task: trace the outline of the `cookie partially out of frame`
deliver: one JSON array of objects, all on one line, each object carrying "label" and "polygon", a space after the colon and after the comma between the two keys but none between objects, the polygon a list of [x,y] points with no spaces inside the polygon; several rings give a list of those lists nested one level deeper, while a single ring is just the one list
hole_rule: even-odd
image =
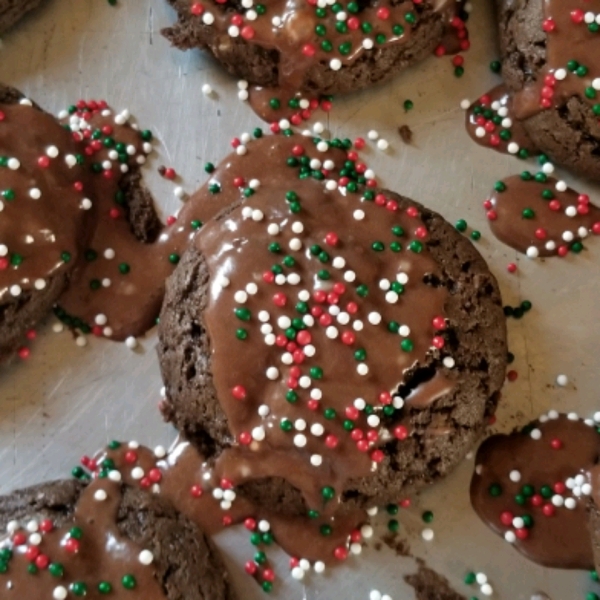
[{"label": "cookie partially out of frame", "polygon": [[[114,599],[175,600],[232,600],[236,598],[227,572],[215,548],[197,527],[162,500],[142,490],[126,486],[108,479],[95,480],[87,487],[73,480],[44,484],[21,490],[0,498],[0,529],[6,533],[0,536],[0,587],[5,590],[10,588],[15,596],[29,599],[80,596],[103,598],[107,594]],[[27,571],[30,564],[35,566],[35,574]],[[40,542],[34,546],[32,536],[36,536]],[[35,556],[27,548],[32,546],[36,549]]]},{"label": "cookie partially out of frame", "polygon": [[0,33],[2,33],[10,28],[29,12],[39,6],[44,0],[0,0]]},{"label": "cookie partially out of frame", "polygon": [[[560,0],[497,0],[503,69],[502,74],[514,97],[513,108],[534,145],[554,162],[595,180],[600,180],[600,36],[589,29],[583,17],[584,13],[591,11],[596,14],[600,11],[600,2],[570,2]],[[572,14],[581,13],[581,20]]]},{"label": "cookie partially out of frame", "polygon": [[[340,93],[365,88],[384,80],[424,59],[445,42],[445,34],[462,14],[462,2],[453,0],[443,3],[425,0],[419,4],[402,0],[355,2],[356,12],[347,14],[346,29],[339,31],[342,23],[330,8],[320,9],[309,4],[290,17],[286,2],[267,3],[264,15],[260,9],[261,3],[241,3],[236,0],[219,3],[204,4],[190,0],[167,0],[177,12],[177,23],[163,32],[173,45],[183,50],[199,48],[209,51],[229,72],[259,86],[281,86],[290,90],[326,94]],[[240,27],[231,28],[231,20],[237,14],[241,19]],[[274,25],[273,20],[281,19],[285,24]],[[323,10],[323,16],[318,16],[316,10]],[[371,30],[362,30],[363,24]]]},{"label": "cookie partially out of frame", "polygon": [[[333,489],[343,509],[389,503],[448,474],[478,438],[497,403],[506,365],[506,331],[497,282],[476,249],[438,214],[393,192],[356,189],[341,195],[325,182],[305,175],[298,179],[293,154],[328,165],[328,178],[336,181],[346,153],[338,150],[315,151],[313,140],[293,135],[289,138],[263,138],[248,145],[247,154],[226,159],[194,201],[217,191],[226,210],[201,230],[168,282],[159,328],[159,355],[166,391],[163,413],[216,464],[214,468],[257,504],[292,514],[306,514],[307,509],[323,509],[320,491]],[[235,179],[258,186],[240,205],[240,190],[232,183]]]}]

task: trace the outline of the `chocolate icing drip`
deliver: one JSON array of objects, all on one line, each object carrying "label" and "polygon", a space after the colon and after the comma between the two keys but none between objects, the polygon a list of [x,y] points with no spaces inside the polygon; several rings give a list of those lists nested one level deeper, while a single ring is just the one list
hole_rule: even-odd
[{"label": "chocolate icing drip", "polygon": [[466,113],[466,128],[469,135],[477,144],[491,148],[499,152],[511,154],[524,158],[536,151],[534,146],[521,122],[515,119],[510,93],[506,85],[498,85],[481,97],[470,106]]},{"label": "chocolate icing drip", "polygon": [[[58,314],[72,323],[74,318],[94,328],[95,332],[117,340],[143,334],[155,324],[164,294],[164,282],[173,270],[189,239],[196,233],[202,222],[212,217],[223,205],[214,201],[195,201],[185,205],[169,227],[159,226],[160,230],[155,241],[147,239],[147,225],[136,223],[133,217],[127,218],[126,194],[120,190],[126,177],[133,177],[151,150],[149,143],[144,141],[141,133],[132,127],[123,113],[115,114],[109,108],[79,111],[67,119],[76,137],[81,140],[87,154],[91,156],[94,164],[103,167],[93,180],[94,190],[97,201],[97,219],[92,239],[78,265],[69,289],[60,297]],[[151,206],[152,199],[143,189],[137,192],[147,194],[146,203]],[[151,223],[150,234],[155,227]]]},{"label": "chocolate icing drip", "polygon": [[0,302],[17,299],[25,292],[44,289],[53,276],[70,271],[78,257],[82,244],[87,237],[86,224],[94,211],[93,196],[85,196],[90,191],[87,175],[76,159],[80,151],[69,135],[52,117],[28,104],[0,106]]},{"label": "chocolate icing drip", "polygon": [[600,35],[589,28],[584,15],[588,13],[597,17],[600,13],[600,0],[543,0],[544,21],[539,26],[546,32],[545,63],[534,79],[527,81],[522,89],[515,93],[514,108],[517,118],[525,119],[547,108],[563,106],[571,97],[577,96],[587,102],[596,115],[600,115]]},{"label": "chocolate icing drip", "polygon": [[486,204],[488,218],[492,232],[501,241],[513,248],[533,258],[540,256],[564,255],[569,248],[576,252],[581,250],[581,241],[591,233],[600,234],[600,209],[589,202],[589,198],[566,187],[565,183],[541,173],[535,175],[525,172],[519,176],[512,176],[496,184],[496,190]]},{"label": "chocolate icing drip", "polygon": [[[251,530],[256,531],[256,523],[261,520],[268,521],[273,538],[289,555],[330,564],[338,559],[333,556],[336,548],[348,548],[350,533],[357,535],[359,526],[367,520],[366,514],[360,510],[343,516],[319,517],[284,517],[255,506],[235,493],[236,486],[244,481],[239,472],[244,469],[244,465],[237,465],[228,457],[219,459],[216,464],[208,463],[188,442],[176,442],[167,455],[158,457],[149,449],[141,446],[114,443],[94,460],[95,475],[118,471],[127,484],[140,487],[160,496],[173,504],[175,508],[206,532],[213,535],[227,527],[244,522]],[[331,529],[327,536],[321,533],[325,526]]]},{"label": "chocolate icing drip", "polygon": [[517,550],[533,561],[546,566],[560,568],[593,569],[592,547],[587,530],[586,498],[591,491],[586,475],[587,470],[596,463],[600,447],[600,436],[593,422],[582,421],[575,415],[560,415],[553,410],[518,433],[492,436],[481,445],[475,461],[476,467],[471,483],[471,500],[474,510],[488,526],[513,544]]},{"label": "chocolate icing drip", "polygon": [[80,596],[100,600],[110,591],[110,597],[118,600],[143,597],[147,600],[162,600],[166,597],[155,579],[152,564],[152,554],[138,547],[120,533],[117,524],[117,516],[121,499],[121,484],[105,478],[97,479],[82,491],[72,519],[67,525],[57,528],[50,519],[39,520],[35,517],[25,525],[10,524],[10,532],[0,540],[0,564],[7,568],[0,571],[3,598],[23,598],[29,600],[46,600]]},{"label": "chocolate icing drip", "polygon": [[[299,145],[298,139],[279,137],[257,140],[245,156],[233,156],[214,174],[211,185],[218,185],[224,205],[231,205],[243,196],[231,180],[257,181],[256,191],[240,207],[208,223],[193,242],[206,261],[211,281],[208,304],[198,318],[210,335],[212,379],[233,437],[237,465],[244,458],[253,477],[282,476],[302,491],[309,507],[333,515],[337,506],[337,495],[348,479],[368,475],[385,456],[377,447],[393,438],[392,429],[403,440],[407,428],[393,429],[404,422],[402,397],[393,395],[403,383],[403,373],[431,357],[436,328],[446,329],[443,313],[448,290],[425,283],[429,276],[440,279],[437,265],[426,249],[427,230],[415,207],[399,210],[396,202],[370,191],[362,194],[358,188],[331,186],[307,176],[294,180],[294,171],[285,163],[296,154],[323,161],[326,177],[337,183],[337,173],[344,167],[345,153],[336,149],[314,154],[311,142]],[[452,382],[434,378],[433,385],[424,385],[418,395],[421,408],[452,388]]]}]

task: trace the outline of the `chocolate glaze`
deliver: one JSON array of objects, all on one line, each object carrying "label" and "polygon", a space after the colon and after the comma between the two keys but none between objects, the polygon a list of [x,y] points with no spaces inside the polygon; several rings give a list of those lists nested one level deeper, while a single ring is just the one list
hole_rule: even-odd
[{"label": "chocolate glaze", "polygon": [[[307,120],[312,115],[312,111],[319,107],[319,100],[302,93],[285,88],[265,87],[250,85],[248,88],[248,104],[257,115],[263,120],[270,123],[277,122],[283,119],[294,119],[295,124],[300,124],[303,120]],[[272,107],[270,102],[274,99],[279,102],[279,107]]]},{"label": "chocolate glaze", "polygon": [[514,119],[513,103],[508,88],[503,84],[497,86],[473,103],[466,112],[466,128],[469,135],[477,144],[491,148],[501,153],[516,154],[520,156],[535,153],[535,148],[521,122]]},{"label": "chocolate glaze", "polygon": [[[579,569],[593,569],[592,549],[587,527],[585,500],[590,491],[584,484],[586,471],[596,463],[600,447],[600,436],[592,422],[585,422],[572,415],[560,415],[554,411],[530,424],[524,431],[507,435],[495,435],[485,441],[480,447],[475,461],[476,467],[471,483],[471,503],[479,517],[494,531],[503,536],[508,532],[519,533],[514,524],[504,525],[501,514],[508,510],[515,518],[530,514],[534,524],[529,528],[520,528],[528,533],[526,539],[515,538],[514,547],[533,561],[548,567]],[[524,504],[518,504],[514,496],[522,494],[524,485],[534,486],[535,496],[524,495]],[[494,496],[490,493],[491,485],[501,485],[501,495]],[[516,470],[520,475],[519,482],[512,481],[508,474]],[[545,516],[544,511],[554,508],[553,516]],[[557,440],[561,441],[557,450],[551,446]],[[543,486],[549,486],[546,498]],[[574,502],[574,507],[568,508],[567,503]]]},{"label": "chocolate glaze", "polygon": [[[94,192],[97,199],[97,218],[93,235],[87,250],[91,250],[96,258],[91,261],[82,256],[69,288],[61,297],[59,303],[61,310],[91,326],[95,325],[100,315],[99,331],[107,337],[118,340],[143,334],[155,324],[164,294],[164,283],[190,238],[198,231],[192,223],[207,220],[222,208],[221,204],[211,200],[191,202],[183,207],[174,223],[162,229],[154,243],[145,243],[136,237],[126,217],[125,208],[115,202],[124,172],[139,169],[150,149],[149,144],[144,144],[139,131],[123,120],[123,113],[117,114],[106,108],[85,112],[79,112],[66,119],[95,164],[103,164],[103,171],[93,177]],[[115,142],[109,148],[90,137],[84,137],[83,133],[101,132],[108,131],[99,140],[109,137]],[[115,158],[115,146],[120,143],[129,149],[124,163]],[[130,268],[125,274],[119,270],[124,263]],[[92,148],[95,141],[99,147]]]},{"label": "chocolate glaze", "polygon": [[[143,565],[138,558],[142,549],[121,534],[117,526],[117,518],[121,497],[120,484],[106,478],[94,480],[81,494],[72,521],[66,525],[43,534],[40,529],[41,541],[37,547],[42,555],[46,556],[53,564],[60,563],[65,571],[61,577],[53,576],[48,568],[40,568],[35,575],[28,572],[28,566],[33,562],[27,558],[26,553],[33,543],[14,544],[15,534],[24,536],[27,541],[32,533],[21,527],[11,534],[0,537],[0,549],[9,549],[13,551],[6,573],[0,574],[1,596],[5,598],[22,598],[28,600],[44,600],[61,597],[54,594],[59,586],[68,591],[71,584],[79,582],[86,585],[85,597],[98,600],[107,596],[98,590],[98,584],[102,581],[110,583],[112,587],[109,597],[121,600],[141,597],[147,600],[162,600],[166,597],[155,579],[152,565]],[[74,527],[81,529],[78,551],[71,551],[65,546]],[[121,582],[124,575],[132,575],[135,579],[135,591],[126,589]],[[98,500],[96,494],[106,494],[105,500]],[[67,597],[76,597],[70,592]],[[37,515],[30,515],[36,520]]]},{"label": "chocolate glaze", "polygon": [[[250,519],[268,521],[275,540],[289,555],[330,564],[334,561],[334,549],[340,547],[346,548],[349,542],[349,535],[368,519],[364,512],[358,511],[342,516],[321,517],[313,519],[306,517],[286,517],[267,511],[262,507],[252,505],[246,498],[235,496],[235,486],[243,480],[233,468],[244,468],[224,460],[214,465],[208,462],[187,442],[176,442],[167,455],[159,458],[149,449],[134,443],[121,445],[117,448],[109,448],[96,457],[94,466],[102,472],[105,459],[110,459],[110,470],[118,470],[127,484],[140,487],[156,494],[172,503],[174,507],[206,532],[213,535],[226,528]],[[233,493],[233,501],[224,501],[221,496],[226,489]],[[325,536],[320,533],[320,528],[325,525],[331,526],[331,533]],[[143,474],[134,470],[142,468]]]},{"label": "chocolate glaze", "polygon": [[[441,13],[448,29],[453,18],[462,10],[463,2],[459,0],[435,0],[424,5],[406,0],[374,0],[358,10],[357,14],[347,13],[349,19],[354,16],[359,18],[357,27],[348,26],[346,32],[336,31],[336,24],[340,22],[333,11],[326,9],[326,16],[318,18],[315,7],[305,0],[269,0],[265,14],[256,16],[253,20],[247,17],[250,10],[256,15],[255,6],[248,10],[242,8],[239,12],[232,2],[217,10],[207,10],[215,18],[210,27],[215,29],[225,45],[229,42],[232,15],[246,16],[246,21],[240,26],[238,36],[246,28],[252,28],[252,37],[245,37],[246,41],[268,50],[276,50],[279,54],[278,74],[279,84],[282,88],[296,91],[301,89],[307,71],[317,62],[329,63],[333,59],[340,60],[342,68],[367,54],[375,54],[378,48],[386,45],[405,44],[411,39],[412,32],[422,12]],[[368,35],[363,32],[360,23],[370,23],[374,28]],[[454,49],[456,33],[445,40],[450,49]],[[375,43],[373,49],[364,48],[363,42],[367,37]],[[326,35],[320,36],[315,32],[318,25],[326,27]],[[322,41],[330,41],[332,46],[329,51],[322,48]],[[380,10],[388,11],[389,16],[381,18],[377,15]],[[386,40],[380,43],[375,41],[377,35],[384,35]],[[406,19],[408,13],[416,17],[411,23],[412,18]],[[205,19],[205,12],[198,18]],[[190,7],[195,3],[189,0]],[[339,50],[341,45],[345,52]],[[394,29],[399,24],[400,29]]]},{"label": "chocolate glaze", "polygon": [[[248,148],[248,155],[228,158],[211,179],[219,183],[224,206],[240,200],[240,190],[229,182],[235,177],[261,182],[255,193],[240,207],[207,224],[193,242],[206,261],[211,281],[208,303],[199,317],[211,340],[211,371],[216,392],[236,442],[230,452],[236,452],[236,465],[245,457],[251,477],[278,476],[286,478],[302,492],[309,507],[333,515],[337,501],[324,502],[321,492],[327,485],[339,492],[348,479],[368,475],[377,466],[372,457],[377,446],[393,438],[391,430],[408,418],[397,409],[391,419],[384,418],[382,402],[392,403],[392,395],[404,382],[404,373],[431,355],[435,316],[442,320],[447,290],[424,283],[425,275],[439,277],[438,267],[426,248],[426,229],[417,212],[388,210],[382,194],[383,207],[346,188],[331,190],[313,178],[294,179],[294,171],[285,165],[300,140],[278,136],[260,139]],[[374,406],[370,426],[365,412],[355,411],[354,427],[375,438],[361,450],[342,424],[343,418],[328,421],[320,411],[330,407],[342,416],[359,398]],[[292,348],[281,348],[268,335],[282,335],[289,325],[283,321],[303,316],[294,308],[304,290],[307,311],[316,311]],[[314,143],[304,138],[309,157],[332,162],[325,173],[335,181],[346,157],[343,151],[331,149],[321,154],[310,149]],[[421,408],[452,388],[452,383],[436,377],[416,393]],[[298,276],[298,282],[282,286],[262,280],[275,264],[281,264],[286,254],[294,258],[294,266],[283,267],[283,276]],[[344,315],[340,320],[327,316],[322,326],[320,313],[329,306],[315,301],[315,293],[329,294]],[[408,280],[390,303],[381,287],[406,276]],[[425,236],[420,254],[408,249],[418,229]],[[408,339],[388,330],[390,321],[410,327]],[[292,213],[285,197],[294,191],[300,204],[300,212]],[[285,432],[280,423],[285,420],[309,424]],[[315,244],[328,254],[324,263],[309,251]],[[238,309],[251,311],[248,322],[235,316]],[[245,389],[245,400],[236,399],[233,390],[239,386]],[[357,290],[359,283],[368,286],[368,295],[362,299]],[[391,252],[390,244],[397,241],[403,245],[400,253]],[[400,349],[403,338],[412,341],[410,352]],[[400,238],[393,235],[392,226],[401,226],[404,232]],[[298,401],[285,400],[291,385]],[[327,244],[326,236],[333,233],[337,238],[335,245]],[[285,306],[277,306],[275,293],[284,296]],[[248,339],[236,339],[237,329],[243,328]],[[373,242],[383,242],[386,251],[372,249]],[[356,360],[355,351],[366,350],[366,359]],[[317,436],[309,432],[311,425],[324,429]],[[243,292],[250,283],[256,285],[255,294]],[[270,244],[280,244],[280,254],[268,249]],[[330,448],[325,442],[329,435],[338,443]],[[356,312],[345,312],[349,302],[355,303]],[[356,209],[365,212],[361,221],[354,217]],[[320,466],[311,465],[312,456],[319,457]],[[352,338],[349,346],[341,341],[342,335]],[[264,415],[258,413],[260,405],[269,408]],[[330,279],[319,279],[324,268]],[[276,224],[277,234],[267,232]],[[365,364],[369,373],[359,374]],[[377,325],[369,322],[377,314]],[[312,375],[311,368],[323,369]]]},{"label": "chocolate glaze", "polygon": [[11,301],[29,291],[43,289],[53,276],[71,270],[87,237],[86,224],[94,213],[93,198],[85,195],[90,191],[85,170],[74,162],[80,150],[67,132],[49,115],[28,104],[0,105],[0,155],[3,161],[0,172],[0,303]]},{"label": "chocolate glaze", "polygon": [[[572,11],[592,12],[596,15],[600,13],[600,0],[543,0],[544,20],[554,22],[554,29],[546,34],[545,63],[534,79],[527,80],[521,90],[516,92],[513,105],[516,117],[523,120],[547,108],[563,106],[571,96],[577,96],[592,105],[600,103],[600,93],[594,98],[588,98],[584,92],[586,88],[592,87],[592,82],[600,76],[600,36],[596,33],[590,32],[585,22],[574,23],[571,16]],[[573,60],[587,68],[587,73],[583,76],[579,76],[567,69],[568,62]],[[561,80],[555,80],[553,84],[548,85],[548,78],[553,79],[559,69],[566,69],[566,76]]]},{"label": "chocolate glaze", "polygon": [[[589,198],[569,188],[558,191],[567,185],[551,177],[545,177],[542,173],[536,176],[545,178],[545,182],[536,181],[532,174],[518,176],[512,176],[502,181],[503,191],[495,191],[486,205],[488,217],[493,234],[502,242],[519,251],[532,256],[551,256],[566,251],[569,247],[578,252],[579,246],[574,246],[591,233],[600,234],[600,209],[589,202]],[[542,195],[544,191],[552,193],[552,199],[545,199]],[[533,216],[525,217],[523,211],[533,210]],[[574,212],[576,216],[568,216],[567,210]]]}]

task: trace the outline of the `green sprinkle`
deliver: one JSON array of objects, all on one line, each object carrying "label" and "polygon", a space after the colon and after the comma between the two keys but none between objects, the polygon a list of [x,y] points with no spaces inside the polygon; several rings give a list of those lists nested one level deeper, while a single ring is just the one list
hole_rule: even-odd
[{"label": "green sprinkle", "polygon": [[432,511],[425,511],[422,515],[422,520],[426,523],[430,523],[433,521],[434,517],[434,515]]},{"label": "green sprinkle", "polygon": [[270,593],[272,591],[273,587],[273,583],[269,581],[266,580],[261,583],[262,590],[266,593]]},{"label": "green sprinkle", "polygon": [[414,345],[412,341],[407,338],[401,341],[400,345],[401,349],[405,352],[410,352],[414,349]]},{"label": "green sprinkle", "polygon": [[335,491],[333,487],[330,486],[326,486],[321,489],[321,494],[324,500],[328,501],[334,498],[335,495]]},{"label": "green sprinkle", "polygon": [[265,563],[267,559],[266,554],[262,551],[258,551],[254,556],[254,561],[258,564],[263,564]]},{"label": "green sprinkle", "polygon": [[173,264],[178,264],[180,257],[178,254],[174,253],[173,253],[169,255],[169,261]]},{"label": "green sprinkle", "polygon": [[280,427],[283,431],[288,432],[292,430],[293,426],[292,422],[288,419],[283,418],[280,422]]},{"label": "green sprinkle", "polygon": [[332,527],[328,524],[324,524],[320,526],[320,534],[323,536],[327,536],[331,535],[332,531]]},{"label": "green sprinkle", "polygon": [[488,493],[493,497],[499,497],[502,493],[502,488],[500,484],[495,483],[490,485],[488,489]]},{"label": "green sprinkle", "polygon": [[309,371],[311,378],[316,379],[322,379],[323,375],[323,369],[317,366],[313,367],[311,367]]},{"label": "green sprinkle", "polygon": [[481,237],[481,233],[477,230],[473,230],[470,235],[471,239],[474,241],[478,241]]},{"label": "green sprinkle", "polygon": [[248,335],[248,331],[242,328],[240,328],[236,330],[236,336],[238,340],[243,341],[247,339]]},{"label": "green sprinkle", "polygon": [[476,580],[476,576],[474,572],[469,572],[465,575],[464,579],[464,583],[467,585],[472,585]]},{"label": "green sprinkle", "polygon": [[67,251],[65,251],[61,253],[61,258],[63,262],[68,263],[71,259],[71,253]]},{"label": "green sprinkle", "polygon": [[507,187],[505,183],[501,181],[497,181],[494,185],[495,192],[496,191],[500,193],[504,192],[507,188]]},{"label": "green sprinkle", "polygon": [[525,208],[522,212],[522,217],[525,219],[533,219],[535,215],[535,212],[530,208]]},{"label": "green sprinkle", "polygon": [[71,591],[77,596],[82,596],[86,595],[87,591],[87,585],[83,582],[74,582],[69,586]]},{"label": "green sprinkle", "polygon": [[336,417],[336,413],[335,409],[331,408],[327,408],[324,412],[324,417],[328,420],[332,420]]},{"label": "green sprinkle", "polygon": [[205,172],[210,173],[214,172],[215,168],[214,164],[209,162],[207,162],[206,164],[205,162],[204,168]]},{"label": "green sprinkle", "polygon": [[419,241],[418,240],[414,240],[409,244],[409,248],[413,253],[418,253],[422,252],[423,248],[423,244]]},{"label": "green sprinkle", "polygon": [[390,519],[388,522],[387,527],[390,532],[395,533],[399,531],[400,527],[398,520],[394,519]]},{"label": "green sprinkle", "polygon": [[80,527],[74,527],[70,529],[69,533],[70,537],[79,540],[82,538],[83,533]]},{"label": "green sprinkle", "polygon": [[383,251],[385,248],[384,244],[383,243],[379,241],[376,241],[371,244],[372,251],[373,250],[379,252]]},{"label": "green sprinkle", "polygon": [[413,109],[414,108],[414,104],[412,100],[408,99],[406,100],[405,100],[403,104],[404,108],[405,111],[407,112]]},{"label": "green sprinkle", "polygon": [[455,224],[455,228],[460,232],[465,232],[467,228],[467,221],[463,219],[459,219]]},{"label": "green sprinkle", "polygon": [[397,504],[391,503],[386,506],[386,512],[390,515],[397,515],[399,511],[399,508]]},{"label": "green sprinkle", "polygon": [[234,313],[237,318],[244,321],[249,321],[251,317],[251,313],[249,309],[245,308],[236,308],[235,310],[234,308]]},{"label": "green sprinkle", "polygon": [[107,594],[111,592],[112,590],[112,586],[109,582],[103,581],[98,584],[98,589],[99,593],[103,594]]},{"label": "green sprinkle", "polygon": [[502,66],[500,61],[499,60],[495,60],[491,62],[489,66],[491,71],[495,73],[500,73],[501,69]]}]

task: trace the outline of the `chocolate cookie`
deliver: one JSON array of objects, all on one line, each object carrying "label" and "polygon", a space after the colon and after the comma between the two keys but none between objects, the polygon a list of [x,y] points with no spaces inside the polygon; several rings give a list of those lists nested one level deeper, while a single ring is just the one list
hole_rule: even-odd
[{"label": "chocolate cookie", "polygon": [[208,50],[232,73],[258,86],[279,86],[288,90],[327,94],[346,92],[370,86],[387,78],[430,55],[437,48],[455,50],[468,43],[463,19],[467,18],[460,0],[414,2],[403,0],[374,0],[367,2],[351,2],[340,10],[339,4],[332,7],[301,2],[293,3],[282,1],[266,5],[249,1],[228,0],[222,3],[206,5],[190,0],[167,0],[177,12],[178,20],[174,26],[162,31],[172,44],[183,50],[199,47]]},{"label": "chocolate cookie", "polygon": [[200,231],[168,282],[159,328],[159,355],[166,388],[164,414],[216,464],[215,468],[253,502],[293,514],[302,514],[384,504],[442,477],[458,463],[482,431],[499,398],[506,362],[506,330],[497,283],[474,246],[436,213],[395,193],[376,189],[365,167],[340,139],[329,142],[292,135],[263,137],[228,158],[191,202],[220,198],[224,211]]},{"label": "chocolate cookie", "polygon": [[599,25],[600,1],[583,2],[578,0],[497,0],[503,61],[503,76],[514,97],[512,106],[515,118],[521,121],[530,139],[538,150],[546,154],[555,162],[596,180],[600,179],[600,37],[597,32]]},{"label": "chocolate cookie", "polygon": [[600,436],[593,420],[582,420],[574,413],[560,414],[556,411],[550,411],[518,432],[508,435],[496,435],[487,439],[478,450],[475,471],[471,483],[471,501],[474,509],[483,521],[529,559],[545,566],[557,568],[591,569],[594,563],[588,528],[587,509],[592,488],[586,474],[596,463],[600,446]]},{"label": "chocolate cookie", "polygon": [[0,586],[18,596],[32,600],[49,598],[62,599],[73,595],[99,599],[108,594],[115,598],[143,598],[147,600],[232,600],[236,597],[221,559],[209,541],[197,527],[157,497],[108,478],[95,480],[86,487],[75,481],[61,481],[28,488],[0,498],[0,526],[5,533],[0,539]]},{"label": "chocolate cookie", "polygon": [[43,0],[0,0],[0,34],[10,28],[26,14],[40,5]]},{"label": "chocolate cookie", "polygon": [[0,179],[2,218],[0,222],[0,360],[9,355],[22,340],[26,331],[34,326],[49,310],[65,287],[87,237],[86,231],[92,217],[92,202],[86,195],[89,191],[88,175],[77,159],[79,149],[69,134],[55,119],[24,99],[21,93],[5,86],[0,86]]}]

